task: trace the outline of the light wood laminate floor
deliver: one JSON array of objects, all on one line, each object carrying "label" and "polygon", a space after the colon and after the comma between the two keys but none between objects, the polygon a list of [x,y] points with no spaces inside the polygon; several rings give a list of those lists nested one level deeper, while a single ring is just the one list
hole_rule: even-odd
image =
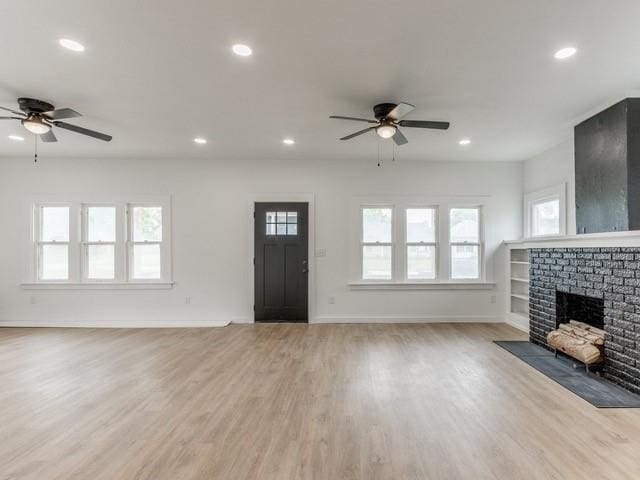
[{"label": "light wood laminate floor", "polygon": [[521,339],[524,335],[505,325],[295,325],[280,324],[203,329],[112,330],[88,329],[0,329],[0,479],[54,480],[311,479],[433,479],[437,480],[480,479],[636,480],[640,478],[640,410],[607,410],[594,408],[492,343],[496,339]]}]

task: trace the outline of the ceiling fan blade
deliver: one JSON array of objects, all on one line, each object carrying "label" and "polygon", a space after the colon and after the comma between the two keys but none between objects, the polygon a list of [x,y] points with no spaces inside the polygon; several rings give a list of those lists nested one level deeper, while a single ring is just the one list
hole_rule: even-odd
[{"label": "ceiling fan blade", "polygon": [[51,142],[57,142],[57,139],[55,135],[52,130],[47,131],[49,132],[39,135],[39,136],[42,142],[50,143]]},{"label": "ceiling fan blade", "polygon": [[108,135],[81,127],[64,122],[56,121],[52,123],[58,127],[95,138],[102,140],[107,142],[112,140],[112,136]]},{"label": "ceiling fan blade", "polygon": [[73,118],[83,116],[80,113],[68,108],[64,108],[46,112],[44,112],[43,115],[52,120],[57,120],[69,118]]},{"label": "ceiling fan blade", "polygon": [[421,128],[434,129],[447,130],[450,126],[450,122],[434,121],[430,121],[408,120],[403,120],[397,123],[399,126],[406,127]]},{"label": "ceiling fan blade", "polygon": [[400,146],[401,145],[407,144],[408,142],[407,138],[405,137],[399,129],[396,129],[396,132],[392,138],[396,145]]},{"label": "ceiling fan blade", "polygon": [[14,114],[19,115],[22,117],[23,117],[26,115],[22,112],[21,112],[4,107],[1,107],[0,105],[0,109],[3,110],[7,111]]},{"label": "ceiling fan blade", "polygon": [[371,127],[367,128],[349,135],[342,138],[339,140],[348,140],[355,137],[363,134],[375,129],[377,127]]},{"label": "ceiling fan blade", "polygon": [[13,119],[22,120],[24,119],[20,117],[16,117],[2,116],[4,117],[0,117],[0,120],[6,120]]},{"label": "ceiling fan blade", "polygon": [[402,118],[415,109],[415,106],[405,103],[399,103],[390,113],[385,117],[394,121],[397,121]]},{"label": "ceiling fan blade", "polygon": [[371,123],[378,123],[377,121],[359,118],[354,117],[338,116],[331,116],[328,118],[337,119],[348,120],[364,122]]}]

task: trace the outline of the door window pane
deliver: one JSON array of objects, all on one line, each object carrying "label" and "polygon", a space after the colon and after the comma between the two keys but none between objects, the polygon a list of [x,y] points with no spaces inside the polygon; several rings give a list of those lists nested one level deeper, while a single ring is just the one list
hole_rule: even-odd
[{"label": "door window pane", "polygon": [[554,199],[546,201],[535,203],[532,206],[531,219],[532,223],[531,228],[531,232],[532,236],[560,234],[559,199]]},{"label": "door window pane", "polygon": [[45,242],[69,242],[69,207],[41,207],[41,240]]},{"label": "door window pane", "polygon": [[363,279],[382,280],[392,278],[392,263],[391,246],[385,246],[369,245],[367,246],[363,246]]},{"label": "door window pane", "polygon": [[94,279],[98,280],[111,279],[115,279],[115,258],[114,245],[87,245],[88,269],[87,275],[89,279]]},{"label": "door window pane", "polygon": [[151,244],[147,245],[141,244],[133,245],[133,279],[161,279],[160,245],[156,244]]},{"label": "door window pane", "polygon": [[414,243],[422,242],[429,243],[436,243],[435,215],[435,209],[431,208],[427,208],[419,209],[411,208],[406,210],[407,243]]},{"label": "door window pane", "polygon": [[363,242],[368,243],[373,243],[377,242],[382,243],[391,243],[392,239],[392,208],[364,208],[362,211]]},{"label": "door window pane", "polygon": [[41,265],[40,278],[43,280],[68,280],[68,245],[41,245]]},{"label": "door window pane", "polygon": [[473,243],[479,243],[479,208],[452,208],[450,211],[450,243],[462,243],[466,242]]},{"label": "door window pane", "polygon": [[87,240],[90,242],[115,242],[116,236],[116,211],[115,207],[87,207]]},{"label": "door window pane", "polygon": [[436,279],[435,247],[419,245],[420,246],[407,246],[407,278],[410,279]]},{"label": "door window pane", "polygon": [[298,216],[297,212],[266,212],[266,235],[297,235],[297,228]]},{"label": "door window pane", "polygon": [[162,242],[162,207],[133,207],[133,242]]},{"label": "door window pane", "polygon": [[479,279],[479,246],[475,245],[455,245],[451,247],[451,279]]}]

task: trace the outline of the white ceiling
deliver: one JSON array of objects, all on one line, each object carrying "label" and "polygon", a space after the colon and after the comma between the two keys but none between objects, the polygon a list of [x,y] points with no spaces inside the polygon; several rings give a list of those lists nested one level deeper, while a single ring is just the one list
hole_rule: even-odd
[{"label": "white ceiling", "polygon": [[[82,0],[26,1],[1,3],[2,29],[0,33],[0,105],[14,108],[17,96],[40,98],[81,112],[86,116],[71,122],[114,135],[110,144],[57,129],[59,143],[41,145],[40,156],[111,157],[353,159],[377,157],[378,138],[372,133],[344,143],[337,138],[365,127],[361,124],[328,119],[331,114],[370,117],[374,103],[407,101],[418,107],[407,119],[449,120],[453,127],[447,132],[404,128],[410,144],[399,148],[399,158],[427,160],[522,160],[566,138],[573,125],[589,113],[640,88],[640,3],[636,0],[437,0],[307,0],[112,0],[100,2]],[[9,133],[29,134],[16,123],[0,121],[0,156],[33,155],[33,142],[11,142]],[[62,49],[56,42],[62,36],[82,41],[87,51],[79,54]],[[562,63],[553,59],[554,51],[569,44],[580,48],[575,57]],[[233,43],[248,43],[255,55],[243,59],[230,53]],[[205,136],[210,142],[203,147],[192,143],[194,136]],[[296,145],[288,148],[280,142],[285,136],[295,138]],[[463,136],[474,142],[464,149],[457,144]]]}]

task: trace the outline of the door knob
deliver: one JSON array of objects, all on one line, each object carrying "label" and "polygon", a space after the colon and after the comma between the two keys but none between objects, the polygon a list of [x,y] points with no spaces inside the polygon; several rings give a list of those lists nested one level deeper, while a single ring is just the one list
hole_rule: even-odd
[{"label": "door knob", "polygon": [[302,273],[308,273],[308,269],[304,268],[302,271]]}]

